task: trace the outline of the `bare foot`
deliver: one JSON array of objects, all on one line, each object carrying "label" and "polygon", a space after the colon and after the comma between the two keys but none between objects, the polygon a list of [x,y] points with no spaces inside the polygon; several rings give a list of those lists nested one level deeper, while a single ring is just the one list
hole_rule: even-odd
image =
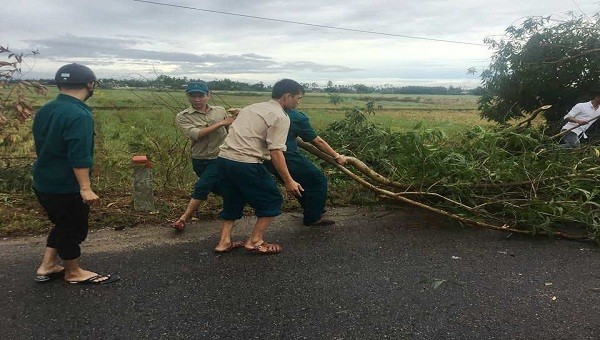
[{"label": "bare foot", "polygon": [[184,220],[180,218],[181,219],[179,219],[170,225],[170,226],[178,231],[182,231],[184,230],[186,225],[185,220]]},{"label": "bare foot", "polygon": [[110,277],[100,275],[94,272],[88,271],[83,269],[79,269],[77,270],[65,273],[65,280],[69,282],[80,282],[88,280],[93,277],[101,276],[94,280],[94,281],[98,282],[103,281],[108,279]]},{"label": "bare foot", "polygon": [[94,276],[82,281],[69,281],[69,283],[74,284],[105,284],[115,282],[120,280],[120,276],[116,275],[99,275],[101,274]]},{"label": "bare foot", "polygon": [[257,245],[253,245],[249,246],[247,243],[245,246],[246,251],[250,253],[269,255],[270,254],[277,254],[281,252],[282,252],[283,248],[280,244],[271,243],[267,243],[263,241],[261,244]]},{"label": "bare foot", "polygon": [[64,270],[64,267],[57,264],[49,267],[39,267],[36,272],[36,275],[41,276],[50,275],[48,274],[58,273]]},{"label": "bare foot", "polygon": [[228,252],[232,250],[244,247],[245,243],[242,241],[237,241],[233,242],[231,241],[228,243],[220,243],[214,248],[215,253],[223,253]]}]

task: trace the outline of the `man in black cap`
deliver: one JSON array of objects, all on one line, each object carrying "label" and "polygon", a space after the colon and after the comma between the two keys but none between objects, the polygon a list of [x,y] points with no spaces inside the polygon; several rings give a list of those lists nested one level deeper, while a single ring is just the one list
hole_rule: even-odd
[{"label": "man in black cap", "polygon": [[579,141],[580,137],[587,138],[585,132],[600,116],[600,89],[590,91],[590,93],[593,97],[591,101],[576,104],[564,117],[567,122],[562,128],[561,130],[564,134],[561,145],[567,148],[575,148],[579,147],[580,143]]},{"label": "man in black cap", "polygon": [[[94,138],[94,122],[91,110],[84,102],[93,95],[96,82],[96,77],[92,70],[81,64],[68,64],[60,68],[55,75],[55,80],[60,92],[58,96],[38,110],[35,116],[32,129],[37,157],[33,167],[33,179],[34,191],[40,203],[54,226],[48,236],[43,260],[36,272],[35,281],[44,282],[63,276],[67,282],[81,284],[104,284],[118,281],[119,277],[115,275],[102,275],[79,267],[79,258],[81,254],[80,243],[84,241],[88,232],[88,219],[91,205],[100,198],[91,189],[90,170],[93,164]],[[60,258],[65,266],[60,265]]]}]

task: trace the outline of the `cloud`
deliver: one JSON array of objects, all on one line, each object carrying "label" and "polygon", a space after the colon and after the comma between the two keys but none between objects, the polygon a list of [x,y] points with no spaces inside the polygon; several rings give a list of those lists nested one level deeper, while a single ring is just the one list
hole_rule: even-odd
[{"label": "cloud", "polygon": [[123,64],[154,65],[169,65],[174,69],[171,73],[175,75],[183,75],[203,73],[217,74],[215,73],[230,74],[247,73],[251,74],[272,73],[280,73],[288,70],[318,72],[352,72],[360,69],[343,66],[318,63],[310,61],[277,61],[270,57],[254,53],[230,54],[201,54],[182,52],[158,51],[135,48],[140,44],[140,40],[127,37],[117,38],[84,37],[71,35],[61,35],[63,36],[30,40],[29,43],[35,45],[44,52],[42,58],[57,61],[85,61],[90,65],[110,65],[116,62]]},{"label": "cloud", "polygon": [[[532,0],[528,1],[498,0],[492,5],[478,0],[427,0],[413,1],[381,0],[363,1],[355,0],[251,1],[229,0],[212,1],[202,0],[156,0],[164,3],[191,8],[168,7],[128,0],[27,0],[24,4],[11,7],[9,15],[3,17],[4,44],[21,51],[40,50],[28,76],[50,77],[60,65],[69,62],[81,62],[95,67],[99,76],[120,77],[134,72],[151,78],[160,74],[194,77],[224,77],[262,81],[283,76],[310,81],[314,79],[380,79],[383,83],[395,77],[463,79],[467,67],[485,68],[492,52],[485,47],[418,40],[405,37],[378,35],[289,23],[296,22],[417,37],[479,43],[487,36],[503,34],[505,28],[527,16],[559,14],[569,10],[580,11],[568,0]],[[581,10],[591,14],[598,11],[598,0],[578,0]],[[289,22],[253,18],[249,16],[275,19]],[[217,11],[237,14],[228,15]]]}]

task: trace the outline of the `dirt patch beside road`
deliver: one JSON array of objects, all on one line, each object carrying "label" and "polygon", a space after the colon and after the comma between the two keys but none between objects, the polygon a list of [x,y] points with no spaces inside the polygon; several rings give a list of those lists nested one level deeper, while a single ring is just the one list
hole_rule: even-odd
[{"label": "dirt patch beside road", "polygon": [[[184,232],[178,232],[171,228],[167,223],[159,225],[153,224],[144,225],[142,224],[117,230],[110,228],[91,230],[86,241],[82,245],[84,254],[89,253],[132,250],[147,247],[169,245],[181,243],[197,242],[213,236],[219,232],[220,224],[219,220],[199,220],[195,218],[188,223]],[[428,213],[420,212],[416,215],[410,212],[413,208],[390,206],[368,207],[354,207],[329,208],[328,217],[336,220],[338,225],[345,224],[352,221],[362,221],[369,224],[388,225],[401,224],[407,226],[427,226],[427,221],[433,222],[437,225],[448,221],[430,213],[431,219],[424,218]],[[267,236],[274,230],[297,228],[302,226],[301,213],[282,213],[267,231]],[[37,236],[7,237],[2,239],[4,245],[14,245],[21,249],[26,246],[41,247],[45,244],[46,234]],[[238,238],[249,233],[255,222],[255,216],[245,216],[244,218],[236,222],[234,233]],[[402,218],[397,217],[402,213]]]}]

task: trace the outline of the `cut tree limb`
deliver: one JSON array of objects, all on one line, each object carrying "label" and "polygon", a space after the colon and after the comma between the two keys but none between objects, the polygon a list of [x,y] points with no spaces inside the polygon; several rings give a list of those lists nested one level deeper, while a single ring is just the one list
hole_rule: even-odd
[{"label": "cut tree limb", "polygon": [[[404,197],[402,193],[397,193],[380,188],[357,175],[347,168],[337,163],[334,158],[321,151],[311,144],[303,141],[299,138],[297,138],[298,145],[303,149],[325,161],[329,162],[345,174],[361,185],[383,196],[415,206],[452,219],[471,226],[500,231],[522,234],[533,235],[532,231],[516,229],[510,227],[505,224],[501,226],[494,225],[470,219],[438,209],[417,201]],[[406,187],[398,183],[388,179],[369,168],[365,163],[354,157],[347,157],[347,165],[351,165],[368,177],[382,184],[397,187]],[[546,235],[564,238],[574,240],[588,240],[587,236],[572,235],[561,232],[537,232],[538,235]],[[425,195],[429,193],[422,193]]]}]

